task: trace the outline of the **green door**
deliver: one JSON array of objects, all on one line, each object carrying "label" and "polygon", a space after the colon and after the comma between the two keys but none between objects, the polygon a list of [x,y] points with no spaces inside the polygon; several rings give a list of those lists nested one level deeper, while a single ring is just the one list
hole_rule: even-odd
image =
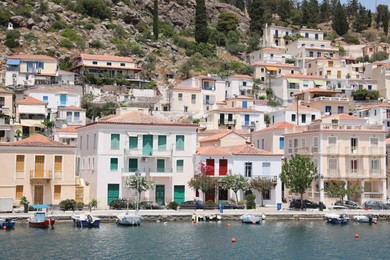
[{"label": "green door", "polygon": [[119,198],[119,184],[108,184],[108,199],[107,201],[108,205],[114,200]]},{"label": "green door", "polygon": [[143,147],[142,154],[145,155],[152,155],[153,149],[153,136],[151,135],[143,135]]},{"label": "green door", "polygon": [[181,185],[179,186],[174,186],[174,201],[178,203],[179,204],[183,203],[184,202],[185,186],[181,186]]},{"label": "green door", "polygon": [[161,204],[159,205],[164,205],[165,203],[165,185],[156,185],[156,195],[155,199],[156,203]]}]

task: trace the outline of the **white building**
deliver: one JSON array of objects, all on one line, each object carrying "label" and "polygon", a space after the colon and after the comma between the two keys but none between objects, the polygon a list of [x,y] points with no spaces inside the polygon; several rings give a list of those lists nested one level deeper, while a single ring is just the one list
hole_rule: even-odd
[{"label": "white building", "polygon": [[273,24],[269,26],[266,24],[264,30],[263,28],[262,46],[264,47],[285,48],[292,40],[287,36],[292,36],[292,29],[287,27],[277,26]]},{"label": "white building", "polygon": [[225,98],[232,98],[236,96],[253,96],[253,78],[252,76],[236,74],[229,77],[226,83],[226,91]]},{"label": "white building", "polygon": [[271,119],[271,125],[276,123],[287,122],[293,124],[301,125],[301,126],[310,124],[316,120],[321,118],[321,111],[317,109],[305,106],[293,104],[275,111],[269,112],[269,115]]},{"label": "white building", "polygon": [[390,103],[379,103],[381,104],[370,105],[363,107],[359,108],[355,113],[356,116],[367,120],[368,124],[383,124],[388,132],[389,130],[390,132]]},{"label": "white building", "polygon": [[[122,115],[106,117],[82,127],[78,128],[78,136],[80,160],[80,174],[89,184],[91,198],[96,198],[100,208],[107,208],[111,201],[118,198],[129,198],[130,191],[124,185],[127,176],[134,175],[136,171],[157,183],[155,189],[142,193],[142,200],[155,201],[164,205],[172,201],[180,202],[195,198],[195,192],[189,188],[188,182],[194,175],[194,156],[196,149],[196,131],[197,125],[171,122],[165,119],[134,111]],[[136,199],[131,195],[131,200]]]}]

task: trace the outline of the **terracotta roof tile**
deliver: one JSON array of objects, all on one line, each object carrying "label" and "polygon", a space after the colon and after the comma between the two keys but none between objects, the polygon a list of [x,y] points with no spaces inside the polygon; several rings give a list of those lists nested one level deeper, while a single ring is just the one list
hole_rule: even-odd
[{"label": "terracotta roof tile", "polygon": [[206,147],[201,147],[197,148],[196,154],[198,155],[215,156],[229,156],[233,155],[229,152],[222,149],[218,147],[212,146],[204,146]]},{"label": "terracotta roof tile", "polygon": [[332,115],[325,118],[330,119],[331,119],[335,118],[333,119],[349,120],[362,120],[366,121],[366,119],[357,117],[356,116],[352,116],[347,114],[334,114],[336,115]]},{"label": "terracotta roof tile", "polygon": [[236,96],[238,97],[229,98],[229,100],[242,99],[247,99],[254,100],[254,98],[253,97],[245,96]]},{"label": "terracotta roof tile", "polygon": [[235,131],[231,130],[227,130],[229,131],[217,133],[213,135],[207,137],[200,140],[199,142],[207,142],[220,140],[222,138],[226,136],[234,133],[241,137],[245,139],[245,137],[244,137],[240,134]]},{"label": "terracotta roof tile", "polygon": [[[333,94],[331,93],[336,94],[341,93],[341,91],[337,91],[324,89],[318,88],[308,88],[303,91],[303,93],[326,93]],[[302,95],[302,92],[297,92],[299,93],[293,94],[296,95]]]},{"label": "terracotta roof tile", "polygon": [[55,132],[60,132],[73,133],[77,133],[77,128],[80,126],[67,126],[67,127],[59,129],[56,129]]},{"label": "terracotta roof tile", "polygon": [[252,63],[251,66],[262,66],[279,67],[284,67],[293,68],[297,68],[299,67],[290,64],[278,63],[272,63],[258,62],[254,62],[256,63]]},{"label": "terracotta roof tile", "polygon": [[15,104],[20,105],[47,105],[48,103],[34,98],[32,97],[28,97],[22,100],[18,100],[20,101],[15,102]]},{"label": "terracotta roof tile", "polygon": [[212,111],[229,112],[241,112],[258,113],[263,113],[262,111],[254,110],[256,109],[244,108],[234,107],[232,108],[226,107],[224,108],[218,108],[214,110],[210,110]]},{"label": "terracotta roof tile", "polygon": [[82,59],[91,60],[101,60],[108,61],[125,62],[134,63],[134,61],[132,58],[128,57],[118,56],[100,55],[81,54],[80,54],[80,56]]},{"label": "terracotta roof tile", "polygon": [[181,86],[177,86],[172,89],[174,90],[185,91],[200,92],[200,89],[199,88],[191,87]]},{"label": "terracotta roof tile", "polygon": [[0,146],[12,146],[31,147],[64,147],[64,148],[68,147],[73,148],[73,146],[71,146],[52,140],[47,137],[40,134],[35,134],[25,139],[20,140],[20,141],[5,143],[0,143]]},{"label": "terracotta roof tile", "polygon": [[[298,110],[313,111],[320,111],[320,110],[313,108],[305,106],[299,105],[298,106]],[[292,104],[288,106],[281,110],[288,111],[295,111],[297,110],[297,106],[296,104]]]},{"label": "terracotta roof tile", "polygon": [[254,155],[269,156],[278,155],[280,154],[275,154],[265,150],[259,149],[249,144],[244,144],[246,145],[231,146],[221,147],[221,149],[228,151],[229,151],[233,154],[231,155]]},{"label": "terracotta roof tile", "polygon": [[86,110],[84,109],[83,108],[71,105],[71,106],[62,107],[61,109],[64,110]]},{"label": "terracotta roof tile", "polygon": [[300,128],[304,129],[304,127],[302,126],[297,126],[296,124],[292,124],[288,122],[278,122],[280,123],[273,124],[266,128],[265,128],[254,132],[270,131],[268,130],[284,129]]},{"label": "terracotta roof tile", "polygon": [[248,75],[239,74],[236,74],[232,75],[228,78],[240,78],[253,79],[253,77]]},{"label": "terracotta roof tile", "polygon": [[6,57],[9,59],[13,59],[30,60],[45,60],[56,61],[58,60],[54,58],[46,55],[36,55],[24,54],[20,54],[18,55],[14,55]]},{"label": "terracotta roof tile", "polygon": [[311,79],[316,80],[314,79],[323,80],[325,81],[327,79],[317,76],[306,75],[300,74],[286,74],[282,77],[287,78],[298,78],[307,79]]}]

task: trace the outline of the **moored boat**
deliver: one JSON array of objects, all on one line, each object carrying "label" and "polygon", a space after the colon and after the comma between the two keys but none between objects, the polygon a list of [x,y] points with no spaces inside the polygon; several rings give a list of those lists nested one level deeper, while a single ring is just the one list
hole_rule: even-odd
[{"label": "moored boat", "polygon": [[360,216],[355,216],[353,217],[354,221],[361,223],[375,223],[377,221],[377,217],[374,217],[370,215],[369,216],[363,215],[358,215]]},{"label": "moored boat", "polygon": [[327,222],[333,224],[347,224],[349,223],[349,219],[347,215],[345,214],[333,214],[326,217],[327,221]]},{"label": "moored boat", "polygon": [[47,209],[51,208],[47,205],[32,205],[32,208],[37,209],[37,212],[34,213],[34,216],[29,218],[28,221],[30,225],[30,226],[37,227],[41,227],[45,228],[49,227],[53,227],[55,223],[55,220],[51,217],[47,217],[46,214],[42,209]]},{"label": "moored boat", "polygon": [[91,215],[90,213],[86,214],[72,215],[72,218],[75,226],[77,227],[84,228],[88,228],[99,227],[100,225],[100,218]]},{"label": "moored boat", "polygon": [[9,229],[14,228],[16,223],[11,218],[8,218],[4,219],[0,219],[0,225],[2,229]]},{"label": "moored boat", "polygon": [[133,226],[139,226],[141,223],[142,217],[137,214],[132,214],[128,212],[124,212],[124,213],[119,214],[115,217],[117,218],[116,223],[120,225]]},{"label": "moored boat", "polygon": [[262,217],[255,216],[247,214],[245,214],[240,217],[240,218],[243,224],[244,223],[255,224],[259,224],[261,222],[262,218]]}]

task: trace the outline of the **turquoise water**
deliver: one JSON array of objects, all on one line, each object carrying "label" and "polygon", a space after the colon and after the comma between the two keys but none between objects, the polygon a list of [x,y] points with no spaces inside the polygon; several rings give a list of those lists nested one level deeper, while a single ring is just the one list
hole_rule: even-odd
[{"label": "turquoise water", "polygon": [[[201,223],[195,224],[184,222],[154,223],[143,222],[140,227],[123,227],[110,223],[102,223],[99,229],[84,229],[74,228],[72,223],[57,223],[54,229],[42,229],[32,228],[24,224],[17,224],[15,230],[8,231],[0,230],[1,259],[173,259],[300,259],[390,259],[390,222],[380,222],[376,225],[353,223],[344,226],[328,224],[322,221],[276,221],[266,220],[261,225],[243,224],[237,222]],[[236,237],[236,243],[231,242],[232,237]],[[359,238],[355,239],[355,233],[359,233]]]}]

